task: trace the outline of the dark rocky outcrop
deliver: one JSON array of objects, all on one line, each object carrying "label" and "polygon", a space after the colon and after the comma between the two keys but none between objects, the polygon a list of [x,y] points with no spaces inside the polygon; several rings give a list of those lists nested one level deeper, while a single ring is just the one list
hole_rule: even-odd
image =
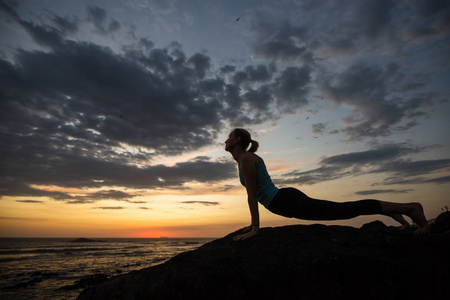
[{"label": "dark rocky outcrop", "polygon": [[262,228],[256,237],[236,243],[231,239],[237,232],[204,245],[196,250],[180,254],[163,264],[117,276],[103,283],[85,290],[79,295],[78,300],[97,299],[277,299],[446,299],[450,292],[450,235],[441,233],[420,236],[413,233],[386,226],[380,222],[373,222],[360,229],[345,226],[299,225],[271,228]]},{"label": "dark rocky outcrop", "polygon": [[63,290],[71,290],[83,288],[90,286],[91,286],[104,282],[109,278],[107,274],[98,274],[90,275],[83,277],[75,282],[73,285],[67,285],[60,288],[58,289]]},{"label": "dark rocky outcrop", "polygon": [[431,228],[432,229],[431,232],[434,233],[442,233],[442,232],[446,233],[450,233],[450,211],[446,211],[446,212],[440,214],[434,221]]}]

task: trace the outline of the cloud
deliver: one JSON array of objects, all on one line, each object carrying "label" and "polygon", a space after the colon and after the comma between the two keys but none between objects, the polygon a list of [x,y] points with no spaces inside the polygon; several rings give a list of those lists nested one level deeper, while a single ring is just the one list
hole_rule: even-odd
[{"label": "cloud", "polygon": [[[250,126],[278,120],[285,114],[292,114],[311,105],[311,93],[320,92],[334,105],[351,107],[352,113],[341,121],[340,132],[355,140],[388,136],[416,126],[440,97],[429,85],[433,78],[427,73],[412,74],[391,55],[381,62],[369,63],[364,58],[376,55],[377,47],[396,47],[398,55],[411,49],[400,41],[407,40],[420,44],[421,39],[434,37],[438,46],[443,32],[447,32],[449,4],[424,5],[387,1],[366,1],[353,5],[349,2],[322,1],[318,3],[277,3],[273,9],[257,10],[248,17],[251,55],[260,60],[249,66],[228,64],[215,69],[214,60],[207,52],[187,54],[178,41],[161,48],[147,38],[134,37],[131,45],[121,45],[115,49],[68,36],[91,29],[105,37],[114,33],[120,33],[121,23],[111,18],[105,9],[95,6],[88,6],[85,17],[61,16],[48,11],[36,24],[17,13],[15,7],[2,2],[0,9],[26,32],[40,47],[15,49],[12,58],[0,59],[0,72],[4,79],[0,83],[0,125],[2,167],[0,173],[0,195],[28,197],[35,196],[76,203],[88,203],[103,199],[129,201],[144,189],[187,189],[190,182],[210,184],[235,177],[234,163],[218,159],[201,158],[168,166],[158,164],[158,158],[198,151],[215,144],[221,131],[230,126]],[[305,172],[293,171],[280,181],[313,183],[361,173],[361,165],[370,166],[370,172],[382,172],[383,168],[397,176],[422,163],[433,174],[444,161],[400,161],[398,156],[416,153],[411,148],[395,146],[322,159],[319,168]],[[152,16],[175,18],[176,1],[149,2],[141,1],[134,4],[153,11]],[[61,188],[92,189],[106,188],[107,192],[94,192],[85,196],[41,188],[49,185]],[[291,10],[296,18],[266,18],[267,14],[276,14],[285,10],[285,5],[294,5]],[[326,123],[313,124],[313,133],[338,133],[338,128],[327,132]],[[312,18],[325,15],[330,19],[326,22],[307,22]],[[342,50],[339,57],[333,54],[337,46]],[[394,11],[403,13],[394,20]],[[344,64],[338,64],[343,57],[347,59]],[[378,157],[379,163],[370,162]]]},{"label": "cloud", "polygon": [[[359,62],[350,66],[339,74],[324,74],[320,79],[320,87],[329,100],[337,104],[353,108],[354,114],[349,118],[342,120],[345,127],[341,130],[355,140],[370,136],[386,136],[399,131],[404,131],[417,124],[415,120],[425,114],[427,108],[431,106],[436,95],[426,94],[418,94],[413,98],[399,96],[398,83],[403,81],[405,76],[400,70],[399,66],[395,64],[390,64],[382,67]],[[401,125],[405,121],[407,125]]]},{"label": "cloud", "polygon": [[424,184],[428,183],[441,184],[449,183],[450,181],[450,176],[441,176],[439,177],[430,178],[422,177],[415,177],[403,179],[398,177],[390,177],[385,179],[381,184],[385,185],[404,184]]},{"label": "cloud", "polygon": [[367,190],[355,192],[355,194],[360,195],[370,195],[377,194],[394,193],[407,193],[415,190],[411,189],[406,189],[402,190],[392,189],[384,189],[382,190]]},{"label": "cloud", "polygon": [[306,27],[293,25],[288,20],[279,25],[267,23],[264,15],[259,15],[252,18],[252,22],[250,29],[257,38],[252,47],[251,51],[256,58],[263,58],[269,60],[283,60],[281,61],[297,60],[308,55],[306,44],[308,31]]},{"label": "cloud", "polygon": [[336,155],[324,158],[321,160],[321,164],[328,165],[341,165],[345,166],[354,165],[359,165],[376,162],[384,161],[399,157],[407,154],[419,152],[419,149],[409,147],[401,146],[397,144],[393,144],[380,147],[374,150],[370,150],[345,154]]},{"label": "cloud", "polygon": [[[6,76],[0,85],[2,101],[0,105],[2,144],[0,151],[1,157],[5,158],[0,176],[1,196],[40,196],[77,203],[87,203],[102,199],[126,200],[137,195],[112,190],[84,196],[74,196],[67,193],[44,190],[31,185],[52,185],[60,187],[89,188],[116,186],[138,189],[181,188],[188,182],[202,182],[206,184],[230,178],[234,172],[234,165],[228,162],[205,159],[179,163],[172,167],[154,164],[154,159],[159,156],[176,155],[196,150],[215,143],[226,110],[218,99],[221,93],[225,93],[223,79],[205,78],[211,67],[210,58],[202,53],[187,57],[177,43],[161,49],[152,47],[151,41],[146,40],[143,48],[137,48],[121,54],[114,53],[111,49],[90,43],[66,40],[61,31],[54,27],[37,25],[21,19],[11,7],[1,7],[38,42],[48,47],[48,51],[29,51],[17,49],[14,61],[0,60],[0,72]],[[98,27],[104,23],[107,13],[103,10],[95,7],[89,9],[91,21]],[[51,15],[52,20],[60,26],[65,26],[57,16]],[[130,151],[128,147],[135,147],[136,151]],[[246,122],[251,123],[251,119],[247,117]]]},{"label": "cloud", "polygon": [[[263,65],[257,65],[256,67],[252,66],[248,66],[243,69],[245,70],[235,72],[232,79],[235,84],[239,85],[243,83],[262,83],[266,82],[270,80],[272,75],[267,66]],[[235,70],[235,68],[228,65],[221,68],[221,72],[227,72],[227,70]]]},{"label": "cloud", "polygon": [[95,209],[111,210],[119,210],[126,209],[125,207],[115,206],[111,207],[95,207]]},{"label": "cloud", "polygon": [[184,201],[180,203],[189,204],[201,204],[207,206],[216,206],[220,204],[219,202],[209,201]]},{"label": "cloud", "polygon": [[93,24],[95,28],[95,32],[99,34],[104,35],[110,34],[120,29],[121,27],[120,23],[114,19],[110,20],[109,25],[106,24],[107,14],[106,10],[97,6],[89,6],[87,9],[87,22]]},{"label": "cloud", "polygon": [[16,202],[27,203],[44,203],[44,201],[32,200],[16,200]]},{"label": "cloud", "polygon": [[[36,43],[42,46],[46,46],[54,48],[59,47],[63,42],[63,32],[57,28],[47,25],[37,25],[31,22],[22,19],[13,6],[8,5],[5,1],[0,4],[0,10],[4,12],[22,27],[30,36]],[[56,21],[56,25],[60,27],[61,26],[60,22]],[[54,15],[51,19],[55,20]]]},{"label": "cloud", "polygon": [[339,131],[335,129],[327,132],[326,129],[327,124],[323,123],[316,123],[311,126],[312,128],[311,133],[314,134],[322,134],[320,135],[327,134],[338,134],[339,132]]},{"label": "cloud", "polygon": [[64,37],[71,34],[75,34],[79,30],[80,22],[79,18],[76,16],[70,16],[62,17],[54,13],[50,12],[49,11],[50,16],[50,20],[54,23]]},{"label": "cloud", "polygon": [[[370,0],[372,1],[344,1],[321,1],[315,4],[308,2],[289,2],[268,4],[262,9],[256,9],[248,16],[249,22],[248,34],[253,38],[249,42],[252,55],[256,58],[280,65],[288,63],[292,67],[308,67],[309,80],[305,86],[304,93],[293,97],[300,100],[298,104],[307,106],[308,90],[320,90],[326,100],[338,105],[352,108],[350,115],[341,119],[342,129],[337,129],[333,133],[340,132],[349,136],[350,140],[360,140],[370,138],[383,137],[406,131],[419,124],[420,119],[426,117],[439,98],[436,93],[424,92],[432,81],[429,79],[439,72],[439,64],[418,67],[414,66],[423,61],[420,56],[435,57],[437,62],[447,61],[446,56],[443,52],[426,47],[429,41],[445,47],[449,29],[450,4],[432,0],[429,5],[417,2],[385,1]],[[421,54],[412,48],[418,45],[423,46]],[[295,18],[286,17],[286,11],[290,11]],[[322,18],[326,18],[326,22],[321,22]],[[382,56],[386,59],[378,59]]]},{"label": "cloud", "polygon": [[29,163],[23,166],[9,165],[5,171],[9,171],[9,178],[3,177],[0,183],[1,191],[0,196],[46,196],[58,200],[68,201],[72,203],[89,203],[104,199],[127,201],[131,198],[140,195],[135,193],[127,193],[115,190],[104,191],[93,193],[87,196],[73,196],[67,193],[49,191],[33,188],[24,183],[14,184],[10,178],[16,177],[19,182],[31,182],[38,185],[55,185],[60,187],[83,188],[98,188],[108,186],[119,186],[136,189],[185,188],[184,184],[188,182],[201,182],[207,184],[221,181],[235,176],[235,164],[228,162],[218,162],[204,158],[178,163],[173,166],[157,165],[141,168],[93,158],[82,158],[74,156],[64,161],[50,162],[45,167],[35,163]]},{"label": "cloud", "polygon": [[409,147],[402,144],[393,144],[389,145],[381,146],[376,149],[358,152],[343,154],[322,158],[319,162],[320,167],[307,171],[302,171],[296,170],[283,174],[281,178],[275,178],[274,182],[279,185],[296,184],[314,184],[331,180],[338,179],[348,176],[356,176],[374,173],[386,173],[390,175],[381,183],[375,183],[372,185],[410,184],[433,183],[443,183],[448,182],[449,178],[448,176],[429,178],[438,172],[450,169],[450,159],[422,160],[416,161],[401,158],[407,155],[420,153],[429,148],[427,147],[421,148]]},{"label": "cloud", "polygon": [[277,104],[281,107],[284,112],[291,112],[296,109],[306,105],[309,103],[306,96],[308,92],[311,79],[310,71],[309,67],[303,66],[305,67],[289,67],[282,71],[279,77],[276,78],[274,87],[275,91],[274,90],[275,94],[278,98]]},{"label": "cloud", "polygon": [[[114,190],[105,191],[101,191],[89,193],[87,196],[74,196],[68,195],[61,199],[56,200],[64,200],[68,202],[66,203],[74,204],[91,203],[102,200],[110,200],[125,201],[131,203],[144,203],[146,202],[139,201],[133,202],[128,199],[135,197],[140,196],[139,194],[131,194],[120,191]],[[96,182],[103,182],[102,180],[98,181]]]}]

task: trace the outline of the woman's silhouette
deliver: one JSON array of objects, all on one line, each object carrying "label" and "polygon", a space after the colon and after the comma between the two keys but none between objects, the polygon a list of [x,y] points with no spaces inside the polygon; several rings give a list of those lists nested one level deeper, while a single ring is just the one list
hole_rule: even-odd
[{"label": "woman's silhouette", "polygon": [[[397,203],[368,199],[341,203],[324,200],[312,199],[300,191],[294,188],[286,188],[278,189],[272,182],[262,158],[255,154],[259,144],[251,138],[250,133],[244,129],[237,128],[232,131],[225,143],[225,150],[231,153],[238,164],[240,181],[246,187],[251,218],[251,225],[243,229],[245,233],[235,236],[234,241],[243,240],[259,234],[259,219],[258,202],[274,213],[285,217],[309,220],[331,220],[348,219],[363,215],[382,214],[391,217],[402,224],[401,229],[409,228],[409,224],[402,215],[409,217],[419,226],[415,233],[421,234],[428,233],[430,228],[424,215],[421,203]],[[251,143],[251,148],[247,149]]]}]

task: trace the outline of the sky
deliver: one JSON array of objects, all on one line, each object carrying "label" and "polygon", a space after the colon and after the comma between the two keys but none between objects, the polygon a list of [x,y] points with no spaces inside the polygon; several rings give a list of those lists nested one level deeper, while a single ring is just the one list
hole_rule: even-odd
[{"label": "sky", "polygon": [[[276,187],[296,187],[311,197],[342,202],[369,198],[389,201],[422,203],[428,220],[434,218],[450,205],[450,139],[447,131],[450,124],[450,1],[441,0],[419,1],[379,0],[268,1],[86,0],[0,1],[0,237],[220,237],[249,224],[250,218],[245,189],[239,183],[236,163],[224,149],[224,141],[234,127],[247,128],[261,145],[258,154],[264,159]],[[261,227],[318,223],[279,217],[260,206]],[[377,219],[390,226],[396,223],[378,215],[320,223],[358,226]]]}]

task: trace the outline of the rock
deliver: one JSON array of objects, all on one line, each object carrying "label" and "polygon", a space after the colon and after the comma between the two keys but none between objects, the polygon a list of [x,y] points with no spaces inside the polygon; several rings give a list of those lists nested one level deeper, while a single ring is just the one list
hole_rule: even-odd
[{"label": "rock", "polygon": [[358,299],[446,299],[450,291],[450,256],[450,236],[442,234],[418,235],[392,228],[382,228],[378,230],[366,230],[343,226],[308,225],[296,225],[274,228],[262,228],[256,237],[236,243],[232,239],[238,232],[208,243],[193,251],[182,253],[162,264],[114,277],[107,281],[96,286],[86,289],[78,296],[78,300],[97,299]]},{"label": "rock", "polygon": [[77,281],[72,285],[68,285],[60,287],[59,290],[71,290],[89,287],[106,281],[109,277],[108,275],[104,274],[98,274],[100,273],[92,275],[86,276]]},{"label": "rock", "polygon": [[364,224],[361,228],[367,230],[382,230],[387,228],[387,226],[382,222],[378,220],[372,222]]},{"label": "rock", "polygon": [[431,228],[432,233],[448,233],[450,230],[450,211],[446,211],[446,212],[440,214],[434,221]]}]

